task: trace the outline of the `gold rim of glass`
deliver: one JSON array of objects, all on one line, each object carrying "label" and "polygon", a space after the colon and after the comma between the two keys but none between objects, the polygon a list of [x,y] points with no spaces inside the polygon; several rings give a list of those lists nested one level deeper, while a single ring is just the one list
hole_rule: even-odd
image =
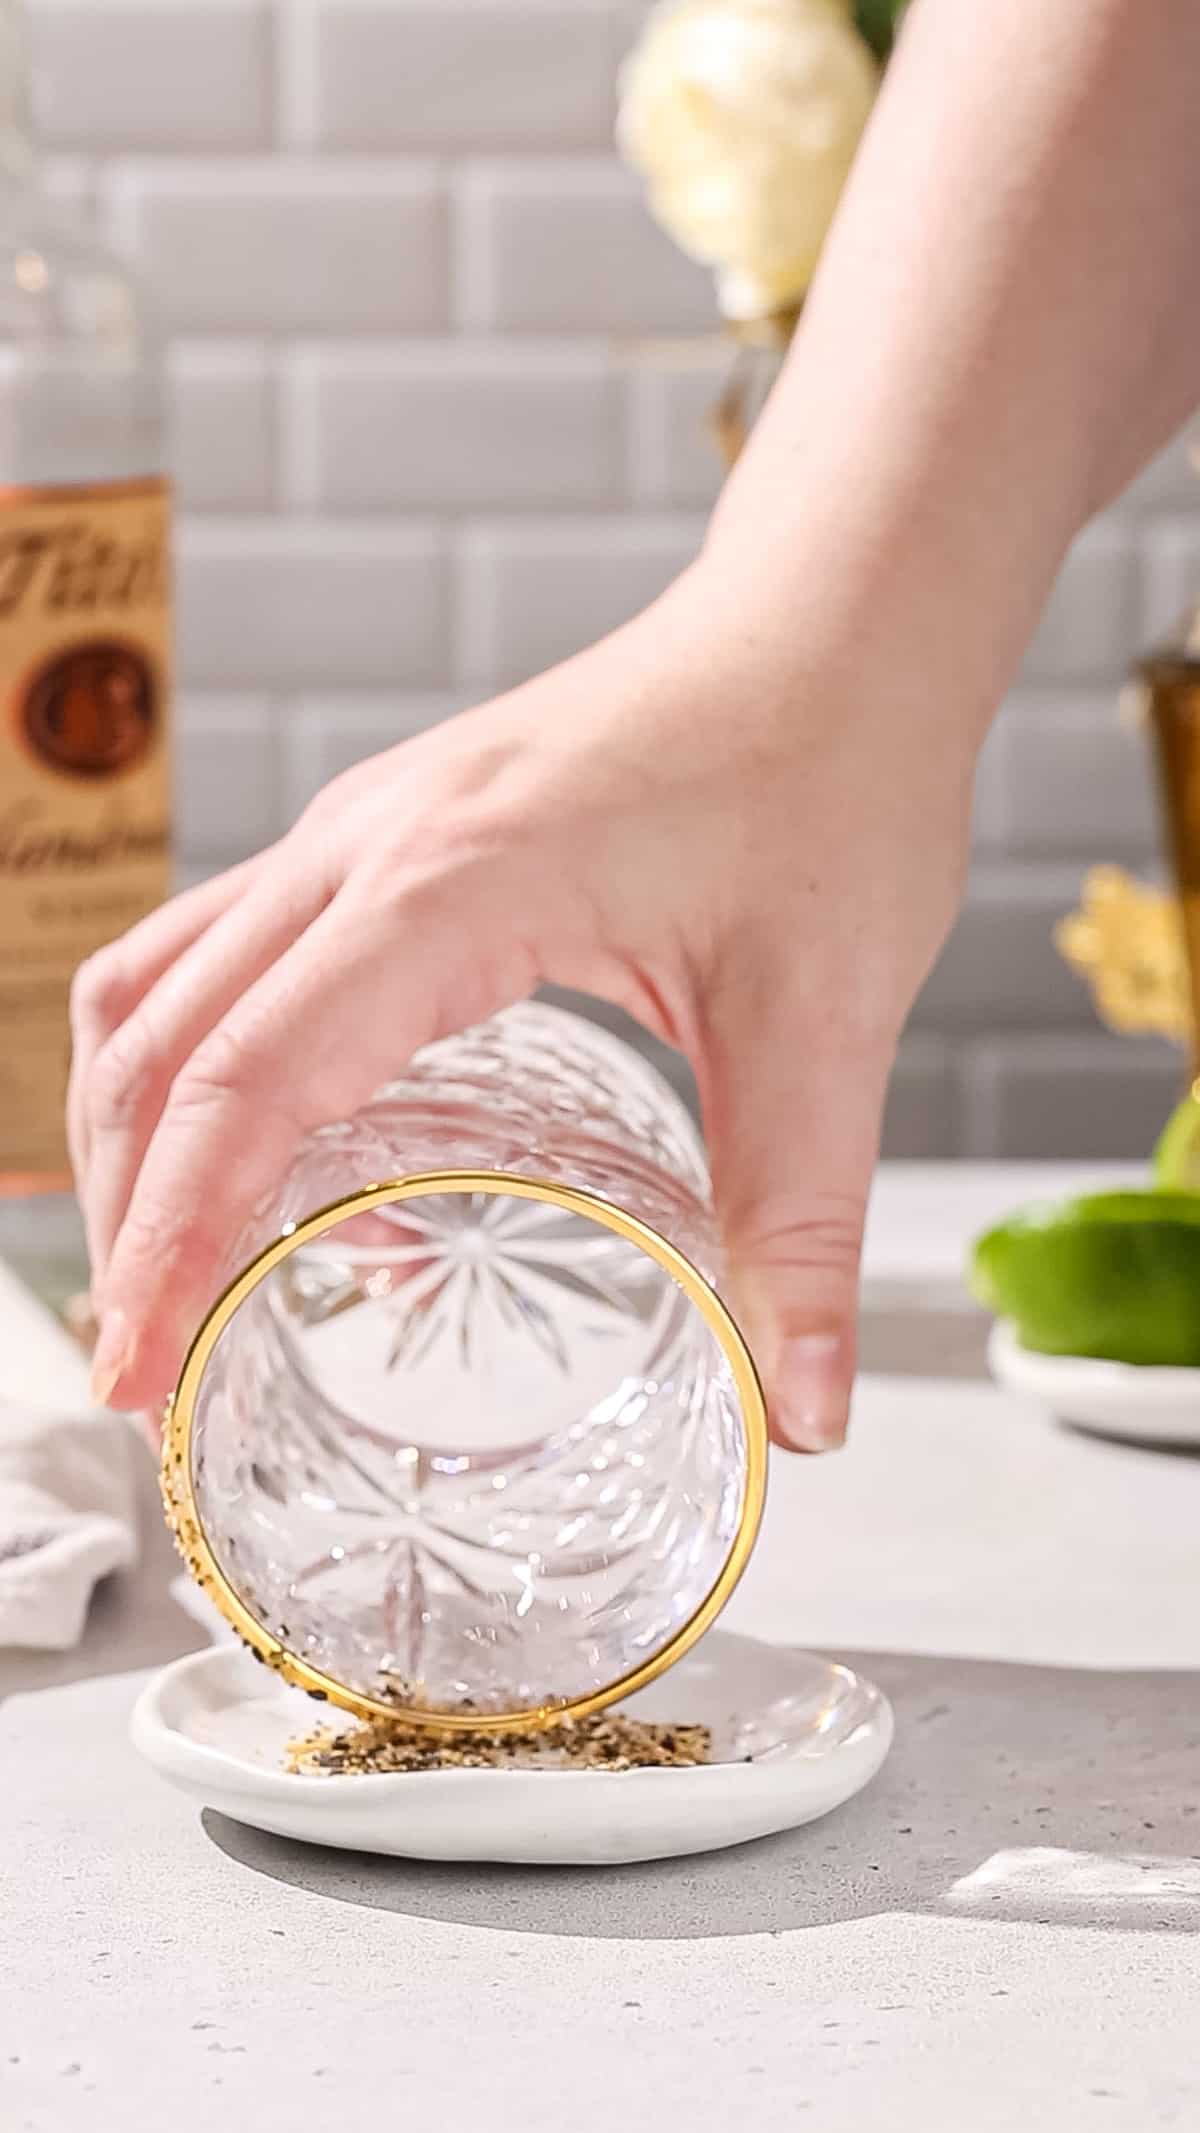
[{"label": "gold rim of glass", "polygon": [[[273,1671],[308,1694],[365,1719],[392,1718],[438,1731],[513,1732],[590,1715],[646,1686],[682,1657],[717,1619],[741,1577],[757,1537],[765,1500],[768,1444],[765,1396],[754,1361],[736,1320],[711,1283],[688,1258],[654,1228],[592,1191],[518,1173],[458,1169],[413,1174],[358,1189],[288,1226],[247,1264],[212,1306],[191,1343],[164,1415],[161,1482],[167,1518],[188,1570],[245,1644]],[[640,1248],[672,1277],[699,1313],[723,1351],[733,1379],[745,1430],[746,1469],[737,1529],[720,1574],[698,1608],[657,1653],[615,1681],[584,1696],[510,1712],[453,1712],[371,1698],[310,1665],[259,1622],[233,1587],[209,1543],[197,1508],[191,1460],[192,1434],[198,1393],[215,1345],[244,1301],[278,1265],[307,1243],[361,1212],[424,1195],[477,1192],[540,1201],[592,1220]]]}]

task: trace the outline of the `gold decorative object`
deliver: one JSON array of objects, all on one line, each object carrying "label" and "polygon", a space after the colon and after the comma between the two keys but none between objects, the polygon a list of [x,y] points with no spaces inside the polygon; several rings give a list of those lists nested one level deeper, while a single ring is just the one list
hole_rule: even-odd
[{"label": "gold decorative object", "polygon": [[1081,907],[1057,924],[1055,942],[1066,962],[1089,983],[1101,1020],[1120,1033],[1155,1032],[1183,1044],[1191,1042],[1192,1020],[1189,973],[1178,904],[1174,897],[1111,865],[1094,868],[1085,879]]},{"label": "gold decorative object", "polygon": [[800,304],[766,317],[728,328],[738,347],[727,380],[709,416],[709,428],[727,471],[732,468],[740,456],[778,374],[800,316]]},{"label": "gold decorative object", "polygon": [[1173,641],[1140,661],[1136,677],[1142,713],[1154,740],[1165,829],[1187,968],[1190,1006],[1189,1035],[1193,1075],[1200,1069],[1200,613],[1189,614]]},{"label": "gold decorative object", "polygon": [[1110,866],[1096,869],[1087,877],[1082,908],[1056,928],[1056,942],[1066,961],[1089,982],[1100,1017],[1115,1031],[1159,1033],[1188,1048],[1193,1078],[1200,1070],[1200,611],[1187,615],[1171,640],[1137,661],[1119,704],[1123,724],[1148,734],[1153,744],[1172,890],[1160,890]]}]

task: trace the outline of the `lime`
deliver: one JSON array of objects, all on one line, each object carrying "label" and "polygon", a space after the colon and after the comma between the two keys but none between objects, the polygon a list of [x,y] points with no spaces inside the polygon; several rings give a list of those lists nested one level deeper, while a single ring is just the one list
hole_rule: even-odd
[{"label": "lime", "polygon": [[1013,1321],[1024,1346],[1043,1353],[1093,1356],[1144,1365],[1200,1366],[1200,1192],[1150,1190],[1099,1194],[1021,1211],[977,1240],[971,1263],[971,1290],[985,1306]]},{"label": "lime", "polygon": [[1197,1094],[1200,1084],[1196,1084],[1173,1111],[1156,1145],[1153,1158],[1153,1182],[1161,1188],[1200,1191],[1200,1101]]}]

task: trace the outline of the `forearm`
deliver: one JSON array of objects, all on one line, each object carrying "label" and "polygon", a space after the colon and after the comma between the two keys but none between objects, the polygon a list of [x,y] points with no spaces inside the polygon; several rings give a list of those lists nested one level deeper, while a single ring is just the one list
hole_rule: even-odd
[{"label": "forearm", "polygon": [[1182,420],[1200,395],[1200,165],[1194,146],[1200,69],[1200,9],[1188,0],[1015,0],[981,9],[962,0],[915,0],[782,377],[713,519],[706,569],[760,646],[764,670],[796,658],[823,674],[832,658],[859,672],[854,646],[868,636],[898,680],[981,729],[1013,671],[1069,539]]}]

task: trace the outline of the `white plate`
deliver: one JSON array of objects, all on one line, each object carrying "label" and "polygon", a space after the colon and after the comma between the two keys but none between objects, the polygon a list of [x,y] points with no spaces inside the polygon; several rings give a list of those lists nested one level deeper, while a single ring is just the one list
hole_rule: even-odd
[{"label": "white plate", "polygon": [[1102,1359],[1038,1354],[1021,1345],[1011,1324],[998,1321],[989,1339],[989,1363],[995,1379],[1008,1390],[1045,1408],[1056,1418],[1108,1436],[1157,1444],[1200,1446],[1200,1369],[1130,1365]]},{"label": "white plate", "polygon": [[880,1692],[848,1669],[803,1652],[718,1633],[625,1707],[641,1716],[709,1723],[719,1759],[703,1767],[622,1772],[464,1769],[379,1775],[296,1776],[281,1769],[283,1744],[331,1715],[269,1675],[240,1648],[219,1647],[185,1657],[165,1669],[141,1694],[131,1719],[134,1744],[165,1776],[201,1802],[261,1830],[318,1844],[415,1858],[589,1865],[640,1861],[718,1849],[815,1820],[851,1798],[875,1775],[886,1757],[894,1729],[890,1707]]}]

